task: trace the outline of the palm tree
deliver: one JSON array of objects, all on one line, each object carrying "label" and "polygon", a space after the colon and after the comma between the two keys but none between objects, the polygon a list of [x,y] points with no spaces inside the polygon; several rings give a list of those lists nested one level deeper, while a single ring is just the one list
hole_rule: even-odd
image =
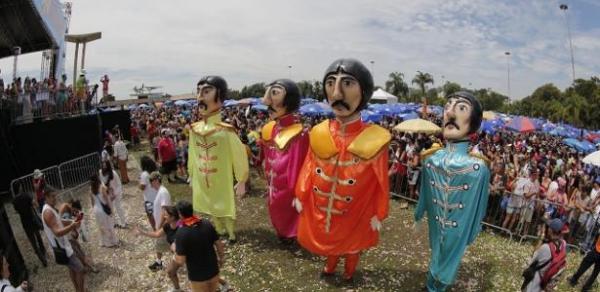
[{"label": "palm tree", "polygon": [[424,73],[420,71],[417,71],[417,75],[413,78],[412,83],[413,84],[417,84],[420,88],[422,92],[424,102],[425,101],[426,95],[426,84],[430,82],[433,86],[434,82],[433,77],[428,73]]},{"label": "palm tree", "polygon": [[386,91],[387,91],[394,95],[398,97],[403,97],[407,95],[409,91],[408,85],[406,83],[403,79],[404,77],[403,73],[397,72],[393,72],[389,74],[389,78],[387,82],[386,80],[385,87]]}]

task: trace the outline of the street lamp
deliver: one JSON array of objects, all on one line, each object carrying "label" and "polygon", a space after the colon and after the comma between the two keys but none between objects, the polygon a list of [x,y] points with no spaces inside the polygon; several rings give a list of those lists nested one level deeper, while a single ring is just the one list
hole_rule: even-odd
[{"label": "street lamp", "polygon": [[291,72],[292,66],[290,65],[288,65],[289,77],[290,80],[291,78]]},{"label": "street lamp", "polygon": [[509,101],[511,96],[510,81],[510,59],[511,53],[507,51],[503,54],[505,54],[507,58],[507,90],[509,99]]},{"label": "street lamp", "polygon": [[567,15],[568,6],[565,4],[560,4],[559,8],[564,12],[569,41],[570,47],[571,60],[572,70],[572,75],[573,83],[575,80],[575,75],[574,58],[573,47],[570,29],[569,22],[568,13]]}]

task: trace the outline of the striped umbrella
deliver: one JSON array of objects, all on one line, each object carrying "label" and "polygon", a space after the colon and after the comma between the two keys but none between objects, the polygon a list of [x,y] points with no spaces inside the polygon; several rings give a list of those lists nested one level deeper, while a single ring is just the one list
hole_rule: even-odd
[{"label": "striped umbrella", "polygon": [[515,117],[509,122],[505,125],[506,128],[510,130],[522,133],[526,133],[535,131],[536,129],[535,125],[529,118],[525,117]]}]

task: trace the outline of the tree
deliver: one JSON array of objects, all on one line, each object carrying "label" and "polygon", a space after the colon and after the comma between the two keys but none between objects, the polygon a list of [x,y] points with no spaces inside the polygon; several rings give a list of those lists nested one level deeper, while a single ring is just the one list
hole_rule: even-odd
[{"label": "tree", "polygon": [[313,86],[313,94],[314,98],[320,101],[324,99],[325,98],[323,92],[323,85],[321,81],[315,80]]},{"label": "tree", "polygon": [[390,93],[398,97],[402,97],[407,95],[409,91],[408,85],[406,83],[403,79],[404,77],[403,73],[397,72],[393,72],[389,74],[389,78],[387,82],[386,80],[385,86],[385,90]]},{"label": "tree", "polygon": [[413,84],[417,84],[421,90],[422,95],[423,99],[426,97],[426,84],[431,83],[433,86],[434,81],[432,76],[428,73],[424,73],[420,71],[417,71],[417,75],[413,78],[412,82]]},{"label": "tree", "polygon": [[230,99],[237,100],[241,99],[241,95],[239,90],[232,89],[228,89],[228,91],[227,98]]},{"label": "tree", "polygon": [[447,81],[443,86],[443,92],[446,96],[453,93],[457,92],[461,90],[461,86],[458,83],[452,82]]},{"label": "tree", "polygon": [[532,93],[530,97],[535,100],[539,100],[548,101],[561,98],[561,91],[554,84],[550,83],[546,84],[539,87]]},{"label": "tree", "polygon": [[304,80],[297,83],[300,93],[300,96],[305,97],[313,97],[314,95],[314,91],[312,82],[307,80]]},{"label": "tree", "polygon": [[265,90],[265,84],[263,83],[256,83],[249,86],[244,86],[240,92],[240,94],[241,98],[254,97],[260,97],[264,96]]}]

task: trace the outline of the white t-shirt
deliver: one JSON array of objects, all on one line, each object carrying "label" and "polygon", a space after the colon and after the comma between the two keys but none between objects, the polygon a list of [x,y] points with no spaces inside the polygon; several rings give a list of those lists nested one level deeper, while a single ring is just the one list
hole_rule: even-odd
[{"label": "white t-shirt", "polygon": [[[12,286],[8,279],[0,279],[0,290],[1,288],[3,292],[21,292],[23,291],[21,287],[20,286],[16,288]],[[3,288],[4,286],[4,290]]]},{"label": "white t-shirt", "polygon": [[140,175],[140,184],[145,186],[145,188],[143,192],[144,201],[147,202],[154,202],[155,198],[156,198],[157,190],[151,187],[149,179],[149,174],[147,171],[143,171]]},{"label": "white t-shirt", "polygon": [[171,205],[171,198],[170,194],[167,189],[163,186],[161,185],[158,190],[154,201],[153,208],[153,214],[155,221],[155,226],[156,230],[160,229],[162,227],[160,226],[159,226],[161,219],[161,210],[163,206],[167,206]]}]

